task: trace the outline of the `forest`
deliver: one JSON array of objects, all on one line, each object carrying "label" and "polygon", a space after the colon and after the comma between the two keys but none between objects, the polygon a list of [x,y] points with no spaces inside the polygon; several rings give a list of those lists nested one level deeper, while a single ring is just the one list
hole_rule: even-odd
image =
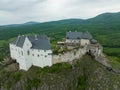
[{"label": "forest", "polygon": [[119,20],[120,13],[104,13],[106,14],[102,14],[90,19],[85,20],[81,19],[68,19],[64,20],[56,21],[41,23],[34,23],[30,24],[29,22],[24,24],[18,24],[10,25],[0,26],[0,60],[1,62],[4,58],[8,58],[10,56],[9,53],[9,43],[15,39],[18,35],[27,35],[42,34],[46,34],[50,39],[53,47],[57,42],[58,41],[63,39],[61,38],[65,38],[65,35],[67,31],[89,31],[93,36],[104,48],[104,52],[107,56],[120,62],[120,18]]}]

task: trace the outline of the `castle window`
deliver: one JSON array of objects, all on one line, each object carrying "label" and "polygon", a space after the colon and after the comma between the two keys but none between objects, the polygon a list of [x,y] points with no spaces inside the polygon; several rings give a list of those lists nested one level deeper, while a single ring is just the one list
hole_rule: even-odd
[{"label": "castle window", "polygon": [[20,54],[20,51],[17,52]]},{"label": "castle window", "polygon": [[39,53],[38,56],[39,58]]},{"label": "castle window", "polygon": [[47,57],[47,55],[44,56]]},{"label": "castle window", "polygon": [[80,39],[78,36],[77,39]]},{"label": "castle window", "polygon": [[46,52],[46,50],[43,51]]},{"label": "castle window", "polygon": [[23,55],[23,51],[21,51],[21,55]]},{"label": "castle window", "polygon": [[69,39],[69,37],[66,38]]},{"label": "castle window", "polygon": [[34,54],[31,55],[34,56]]},{"label": "castle window", "polygon": [[28,55],[30,55],[29,49],[27,52]]},{"label": "castle window", "polygon": [[52,55],[52,53],[48,53],[48,55]]}]

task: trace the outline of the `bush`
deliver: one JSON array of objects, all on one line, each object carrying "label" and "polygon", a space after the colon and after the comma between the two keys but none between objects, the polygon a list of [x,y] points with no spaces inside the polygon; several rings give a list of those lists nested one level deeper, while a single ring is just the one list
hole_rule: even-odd
[{"label": "bush", "polygon": [[76,55],[76,51],[74,51],[74,57]]},{"label": "bush", "polygon": [[74,66],[77,67],[79,67],[81,64],[80,60],[79,62],[78,60]]},{"label": "bush", "polygon": [[54,73],[58,73],[62,71],[67,70],[72,68],[71,64],[67,63],[56,63],[58,64],[54,64],[52,67],[48,67],[48,66],[43,68],[42,72],[43,70],[43,72]]},{"label": "bush", "polygon": [[37,78],[27,78],[27,81],[25,83],[25,90],[31,90],[34,86],[36,88],[41,85],[41,81],[40,78],[36,77]]},{"label": "bush", "polygon": [[8,90],[12,87],[12,83],[10,82],[7,83],[7,88]]},{"label": "bush", "polygon": [[78,85],[77,90],[85,90],[85,86],[86,82],[85,84],[86,80],[85,76],[81,76],[81,74],[78,78]]},{"label": "bush", "polygon": [[13,73],[10,77],[14,80],[14,83],[17,83],[20,79],[22,75],[21,72],[17,72]]},{"label": "bush", "polygon": [[0,55],[0,62],[3,61],[3,57],[4,56]]},{"label": "bush", "polygon": [[58,50],[54,49],[56,50],[53,50],[53,54],[59,55],[58,54]]}]

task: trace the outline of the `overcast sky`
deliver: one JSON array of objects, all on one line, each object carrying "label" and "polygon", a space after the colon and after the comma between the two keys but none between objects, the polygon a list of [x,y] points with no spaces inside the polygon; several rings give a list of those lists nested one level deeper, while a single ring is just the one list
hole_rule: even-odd
[{"label": "overcast sky", "polygon": [[109,12],[119,12],[120,10],[120,0],[0,0],[0,25],[8,24],[25,23],[23,22],[34,21],[42,22],[58,20],[62,19],[75,18],[80,18],[85,19],[90,18],[102,13]]}]

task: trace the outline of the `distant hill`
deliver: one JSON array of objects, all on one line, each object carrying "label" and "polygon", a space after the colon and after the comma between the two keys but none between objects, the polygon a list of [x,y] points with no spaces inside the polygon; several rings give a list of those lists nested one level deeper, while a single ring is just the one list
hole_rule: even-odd
[{"label": "distant hill", "polygon": [[[4,27],[9,26],[13,26],[28,25],[36,25],[37,24],[42,25],[40,24],[44,25],[48,24],[52,25],[61,24],[80,24],[84,25],[89,24],[102,24],[100,23],[104,24],[109,23],[109,24],[116,23],[120,22],[120,12],[116,13],[104,13],[97,16],[93,18],[87,19],[76,19],[78,18],[74,19],[67,19],[55,21],[46,22],[40,23],[41,22],[36,22],[32,21],[21,24],[6,25],[4,25]],[[0,26],[0,30],[1,28],[3,26]]]},{"label": "distant hill", "polygon": [[[0,26],[0,40],[6,40],[11,38],[16,37],[20,34],[36,34],[34,33],[41,34],[46,34],[51,37],[53,36],[60,39],[60,37],[64,37],[67,30],[68,31],[76,31],[74,30],[80,31],[89,30],[87,31],[91,32],[94,37],[101,42],[101,44],[106,46],[108,45],[113,47],[113,46],[117,47],[115,46],[119,47],[119,43],[116,42],[120,42],[119,38],[120,34],[120,12],[116,13],[107,13],[101,14],[93,18],[87,19],[66,19],[57,21],[45,22],[44,23],[34,22],[33,21],[21,24],[11,25],[4,26]],[[111,41],[109,40],[113,40],[111,45]]]},{"label": "distant hill", "polygon": [[106,24],[119,23],[120,21],[120,12],[116,13],[107,13],[101,14],[93,18],[86,20],[87,22],[91,23],[95,23],[100,24],[98,23]]},{"label": "distant hill", "polygon": [[22,24],[12,24],[4,25],[0,26],[1,27],[17,27],[25,25],[30,25],[39,24],[39,22],[29,21],[31,22],[27,22]]},{"label": "distant hill", "polygon": [[39,22],[29,21],[31,22],[27,22],[23,24],[25,25],[30,25],[39,24]]}]

